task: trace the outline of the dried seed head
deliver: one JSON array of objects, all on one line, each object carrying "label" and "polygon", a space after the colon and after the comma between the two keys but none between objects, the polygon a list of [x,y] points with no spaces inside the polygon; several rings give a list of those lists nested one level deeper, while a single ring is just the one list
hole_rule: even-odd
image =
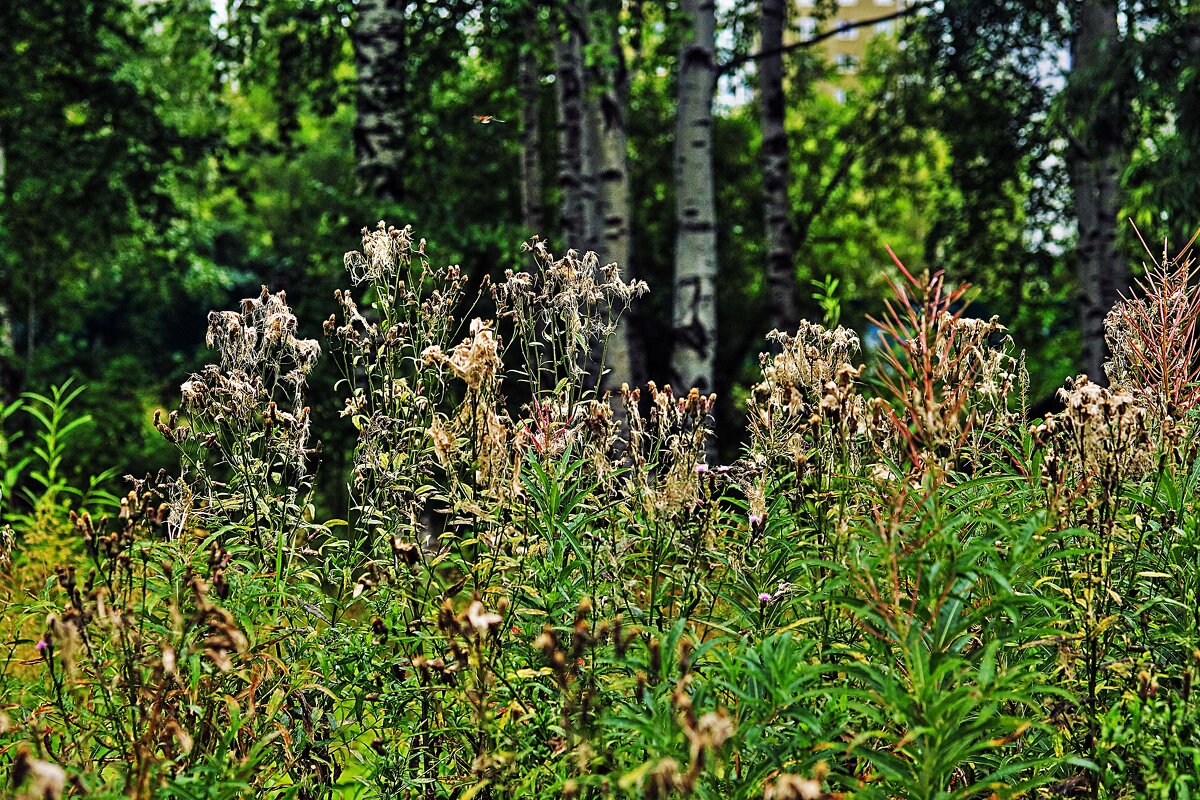
[{"label": "dried seed head", "polygon": [[470,628],[477,637],[484,637],[503,622],[503,617],[498,614],[486,612],[482,603],[478,600],[474,600],[469,606],[466,615]]},{"label": "dried seed head", "polygon": [[679,764],[674,758],[664,757],[658,761],[645,777],[642,784],[643,796],[648,800],[662,800],[681,790],[685,787],[685,780]]},{"label": "dried seed head", "polygon": [[67,776],[65,770],[56,764],[34,758],[25,747],[18,752],[11,774],[11,783],[14,788],[25,787],[21,794],[17,795],[17,800],[58,800],[63,797],[66,788]]},{"label": "dried seed head", "polygon": [[715,712],[707,712],[699,718],[696,728],[696,732],[700,745],[706,749],[719,749],[735,734],[735,726],[732,720],[724,710],[719,710]]},{"label": "dried seed head", "polygon": [[788,773],[781,773],[773,781],[767,784],[764,790],[764,800],[820,800],[825,796],[820,781]]}]

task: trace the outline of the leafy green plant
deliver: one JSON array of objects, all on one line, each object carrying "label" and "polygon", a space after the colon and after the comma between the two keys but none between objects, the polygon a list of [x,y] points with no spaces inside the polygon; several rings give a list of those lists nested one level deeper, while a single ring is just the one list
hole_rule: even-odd
[{"label": "leafy green plant", "polygon": [[19,399],[0,407],[0,518],[7,520],[9,507],[32,457],[21,453],[18,448],[23,432],[19,430],[9,430],[13,418],[22,410],[23,402]]},{"label": "leafy green plant", "polygon": [[4,576],[3,589],[8,593],[16,595],[47,578],[54,564],[66,560],[74,548],[71,542],[70,526],[64,518],[68,506],[114,509],[118,502],[109,489],[117,470],[111,468],[97,474],[86,476],[82,484],[68,462],[72,440],[94,420],[87,414],[76,414],[71,407],[85,387],[75,387],[68,381],[44,394],[29,392],[3,409],[3,422],[13,423],[23,415],[33,420],[32,434],[19,429],[4,437],[0,449],[3,453],[3,483],[0,487],[0,520],[7,528],[7,537],[13,541],[11,560],[19,567]]},{"label": "leafy green plant", "polygon": [[812,298],[822,312],[822,323],[827,329],[837,328],[840,322],[842,302],[840,292],[840,280],[827,273],[821,280],[814,279],[810,280],[810,284],[813,289]]}]

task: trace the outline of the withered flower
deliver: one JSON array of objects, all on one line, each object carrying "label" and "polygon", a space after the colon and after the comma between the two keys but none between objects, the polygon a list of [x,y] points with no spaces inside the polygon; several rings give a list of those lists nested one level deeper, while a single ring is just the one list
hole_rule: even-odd
[{"label": "withered flower", "polygon": [[481,637],[485,636],[503,622],[503,617],[496,613],[486,612],[482,603],[478,600],[473,600],[467,609],[466,616],[468,623],[477,636]]}]

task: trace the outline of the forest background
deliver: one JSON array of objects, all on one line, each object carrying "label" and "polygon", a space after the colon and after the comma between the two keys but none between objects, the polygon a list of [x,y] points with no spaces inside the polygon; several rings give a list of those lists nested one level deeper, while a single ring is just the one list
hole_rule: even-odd
[{"label": "forest background", "polygon": [[[1130,219],[1154,242],[1182,245],[1196,224],[1200,144],[1200,6],[1178,0],[961,0],[911,3],[879,14],[896,22],[896,35],[875,38],[842,103],[823,88],[838,74],[818,44],[838,34],[837,3],[819,0],[803,13],[821,21],[801,32],[792,2],[437,0],[244,0],[216,6],[209,0],[66,0],[0,4],[0,397],[6,402],[71,378],[88,387],[75,404],[96,423],[77,432],[71,468],[90,475],[112,466],[138,475],[173,462],[173,453],[154,428],[154,410],[174,407],[180,383],[201,363],[206,315],[266,286],[287,291],[305,336],[317,336],[333,290],[343,282],[342,256],[376,220],[414,225],[435,264],[460,264],[473,284],[528,265],[521,243],[538,234],[556,250],[594,250],[652,289],[635,307],[610,358],[614,381],[673,383],[717,392],[717,431],[724,456],[736,453],[745,397],[766,333],[805,318],[864,326],[884,295],[888,244],[911,270],[940,270],[977,288],[976,315],[999,315],[1026,356],[1034,407],[1076,371],[1102,380],[1103,314],[1136,276],[1143,254]],[[337,422],[338,407],[313,397],[324,481],[336,493],[351,432]],[[7,437],[35,420],[12,416]]]}]

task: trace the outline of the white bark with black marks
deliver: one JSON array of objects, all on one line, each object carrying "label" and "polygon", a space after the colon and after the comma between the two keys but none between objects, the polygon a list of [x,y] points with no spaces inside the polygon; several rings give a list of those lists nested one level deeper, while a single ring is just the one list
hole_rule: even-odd
[{"label": "white bark with black marks", "polygon": [[603,224],[599,204],[599,175],[602,157],[600,137],[603,128],[601,107],[592,72],[585,67],[583,89],[584,124],[581,138],[583,150],[582,158],[581,197],[584,218],[582,250],[602,253]]},{"label": "white bark with black marks", "polygon": [[403,47],[405,28],[404,4],[398,0],[360,0],[351,36],[357,73],[357,114],[354,130],[356,164],[361,192],[369,197],[396,202],[403,198],[405,70]]},{"label": "white bark with black marks", "polygon": [[555,41],[554,52],[556,75],[557,118],[559,153],[557,178],[560,194],[560,234],[565,248],[584,249],[587,243],[587,220],[585,202],[585,166],[587,146],[585,130],[584,62],[581,22],[578,15],[579,9],[575,3],[568,3],[561,30]]},{"label": "white bark with black marks", "polygon": [[673,369],[680,394],[694,387],[705,393],[713,390],[717,333],[717,320],[715,290],[718,264],[713,169],[713,102],[716,78],[715,49],[715,5],[713,0],[684,0],[683,11],[691,30],[685,37],[678,64],[678,104],[675,148],[677,224],[673,306]]},{"label": "white bark with black marks", "polygon": [[[600,77],[596,82],[600,92],[598,99],[598,129],[596,133],[596,213],[599,225],[598,252],[602,264],[617,263],[626,281],[632,279],[630,224],[631,203],[629,173],[627,120],[629,83],[618,27],[614,23],[608,31],[614,68],[609,74]],[[604,385],[617,388],[624,382],[633,383],[641,377],[642,367],[635,362],[637,351],[630,338],[631,332],[627,314],[619,318],[606,355],[606,366],[610,371]]]}]

